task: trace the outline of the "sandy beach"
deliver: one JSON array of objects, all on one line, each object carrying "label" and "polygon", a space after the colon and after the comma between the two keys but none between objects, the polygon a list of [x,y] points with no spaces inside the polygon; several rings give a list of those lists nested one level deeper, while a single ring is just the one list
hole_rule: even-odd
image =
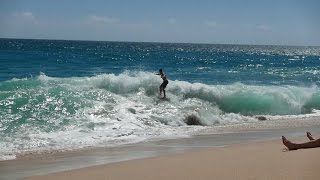
[{"label": "sandy beach", "polygon": [[[275,140],[231,145],[223,147],[209,148],[202,150],[195,150],[182,153],[161,156],[142,159],[119,162],[62,172],[54,173],[42,176],[36,176],[25,179],[32,180],[74,179],[81,180],[92,179],[99,180],[106,179],[129,180],[154,179],[152,180],[169,179],[181,180],[190,179],[276,179],[305,180],[309,179],[312,180],[320,178],[318,167],[320,167],[320,162],[318,158],[320,155],[320,148],[296,150],[297,151],[287,151],[280,140]],[[294,140],[299,142],[306,141],[305,136]]]}]

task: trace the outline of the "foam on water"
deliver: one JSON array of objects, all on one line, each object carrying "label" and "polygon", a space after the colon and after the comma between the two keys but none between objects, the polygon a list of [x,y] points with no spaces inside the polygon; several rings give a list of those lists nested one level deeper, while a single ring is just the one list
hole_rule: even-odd
[{"label": "foam on water", "polygon": [[[121,144],[132,143],[154,138],[169,138],[189,135],[205,126],[220,126],[254,122],[259,121],[253,116],[260,115],[275,117],[291,116],[294,118],[311,113],[316,109],[320,109],[320,93],[317,86],[306,87],[288,86],[249,86],[239,83],[228,85],[210,85],[199,83],[191,83],[184,81],[170,81],[166,91],[169,99],[165,101],[158,98],[159,85],[162,81],[159,77],[149,72],[131,72],[127,71],[118,75],[110,74],[104,74],[91,77],[81,77],[59,78],[49,77],[44,74],[34,78],[14,79],[8,81],[0,82],[0,115],[2,119],[0,123],[0,156],[2,160],[13,158],[19,153],[86,148],[93,147],[115,146]],[[203,126],[187,126],[185,122],[186,116],[193,114],[199,118]]]}]

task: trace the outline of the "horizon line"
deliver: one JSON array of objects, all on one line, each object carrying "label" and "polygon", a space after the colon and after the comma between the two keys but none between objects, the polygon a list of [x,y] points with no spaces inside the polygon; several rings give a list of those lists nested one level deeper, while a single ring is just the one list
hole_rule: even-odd
[{"label": "horizon line", "polygon": [[96,40],[76,39],[63,39],[39,38],[27,38],[7,37],[0,37],[0,39],[6,39],[25,40],[42,40],[61,41],[78,41],[97,42],[111,42],[130,43],[150,43],[169,44],[186,44],[205,45],[229,45],[248,46],[274,46],[293,47],[320,47],[320,45],[298,45],[276,44],[261,44],[233,43],[214,43],[194,42],[177,42],[157,41],[136,41],[112,40]]}]

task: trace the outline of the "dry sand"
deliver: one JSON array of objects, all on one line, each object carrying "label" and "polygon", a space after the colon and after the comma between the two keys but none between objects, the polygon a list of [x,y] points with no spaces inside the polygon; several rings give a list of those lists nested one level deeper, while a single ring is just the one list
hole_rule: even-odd
[{"label": "dry sand", "polygon": [[259,179],[269,179],[312,180],[320,179],[320,174],[319,170],[320,164],[320,148],[296,150],[297,151],[286,151],[280,140],[276,140],[263,142],[243,144],[232,145],[225,147],[194,151],[172,155],[166,155],[157,157],[107,164],[63,172],[55,173],[43,176],[38,176],[26,178],[30,180],[68,180],[89,180],[87,179],[98,180],[106,179],[115,180],[140,180],[144,179],[161,180],[167,179],[178,180],[183,180],[190,179],[195,180],[206,179],[210,180],[215,179],[246,179],[250,180]]}]

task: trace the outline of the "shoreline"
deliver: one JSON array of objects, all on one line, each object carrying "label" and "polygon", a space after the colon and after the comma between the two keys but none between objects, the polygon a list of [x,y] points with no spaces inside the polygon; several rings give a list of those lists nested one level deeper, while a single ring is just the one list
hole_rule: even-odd
[{"label": "shoreline", "polygon": [[33,159],[36,157],[49,156],[53,154],[64,154],[85,153],[91,151],[98,151],[106,149],[113,149],[125,147],[130,146],[138,146],[142,144],[146,144],[156,142],[163,142],[172,140],[187,139],[199,136],[204,136],[217,135],[250,133],[257,131],[257,132],[277,130],[291,129],[295,129],[313,127],[320,127],[319,115],[310,116],[306,116],[296,117],[295,119],[288,117],[273,118],[271,119],[254,122],[235,124],[231,125],[213,126],[201,126],[202,128],[193,132],[188,135],[184,133],[182,136],[164,137],[157,137],[135,142],[128,143],[109,146],[98,146],[86,147],[78,149],[63,149],[36,151],[29,151],[13,154],[16,158],[10,159],[0,160],[0,162],[7,161],[13,161],[21,159]]},{"label": "shoreline", "polygon": [[[153,157],[112,163],[71,170],[48,174],[43,176],[32,176],[25,179],[30,180],[36,180],[71,179],[83,180],[91,178],[98,180],[107,179],[118,179],[122,180],[131,179],[153,179],[157,180],[164,179],[174,179],[178,180],[187,179],[319,179],[320,175],[318,169],[320,162],[315,159],[320,153],[320,148],[305,149],[294,151],[286,151],[280,140],[268,140],[257,142],[234,144],[223,147],[206,148],[201,150],[190,151]],[[295,141],[303,141],[302,138],[295,139]]]},{"label": "shoreline", "polygon": [[130,161],[133,160],[176,155],[183,153],[188,153],[206,150],[212,148],[220,149],[221,148],[240,145],[241,146],[247,146],[248,144],[261,142],[276,141],[279,145],[283,146],[280,139],[282,134],[291,139],[305,137],[305,131],[311,131],[316,137],[320,132],[320,126],[312,126],[310,127],[306,127],[279,129],[256,129],[252,131],[218,134],[195,135],[189,138],[172,139],[144,142],[120,146],[121,147],[103,148],[98,148],[81,151],[62,152],[47,154],[37,154],[29,156],[21,157],[15,160],[4,161],[0,161],[0,175],[5,179],[21,179],[32,176],[44,175],[54,173],[98,166]]}]

